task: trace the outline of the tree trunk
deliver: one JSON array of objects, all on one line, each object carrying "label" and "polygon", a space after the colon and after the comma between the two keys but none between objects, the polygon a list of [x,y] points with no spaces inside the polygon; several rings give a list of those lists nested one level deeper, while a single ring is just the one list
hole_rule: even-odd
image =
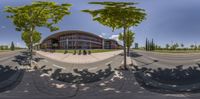
[{"label": "tree trunk", "polygon": [[130,47],[128,47],[127,50],[127,56],[130,56]]},{"label": "tree trunk", "polygon": [[127,61],[126,60],[127,53],[126,52],[126,28],[124,26],[124,31],[123,36],[124,34],[123,38],[123,42],[124,50],[124,69],[127,70],[128,69],[126,65]]},{"label": "tree trunk", "polygon": [[30,66],[32,66],[33,53],[33,30],[35,29],[31,28],[30,35],[30,58],[29,63],[30,61]]}]

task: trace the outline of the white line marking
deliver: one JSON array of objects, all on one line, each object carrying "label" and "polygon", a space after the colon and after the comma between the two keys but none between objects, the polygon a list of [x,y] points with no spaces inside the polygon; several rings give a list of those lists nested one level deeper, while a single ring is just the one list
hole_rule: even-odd
[{"label": "white line marking", "polygon": [[12,55],[10,56],[5,57],[5,56],[1,58],[0,57],[0,61],[6,60],[15,56]]},{"label": "white line marking", "polygon": [[67,68],[65,68],[61,66],[59,66],[55,64],[52,65],[55,67],[60,68],[65,70]]},{"label": "white line marking", "polygon": [[94,70],[98,68],[96,67],[92,67],[94,68],[90,68],[87,70]]},{"label": "white line marking", "polygon": [[200,61],[200,59],[196,59],[193,61],[197,62]]},{"label": "white line marking", "polygon": [[166,94],[165,96],[178,97],[188,97],[186,95],[182,94]]},{"label": "white line marking", "polygon": [[148,57],[154,60],[158,60],[156,58],[150,57]]}]

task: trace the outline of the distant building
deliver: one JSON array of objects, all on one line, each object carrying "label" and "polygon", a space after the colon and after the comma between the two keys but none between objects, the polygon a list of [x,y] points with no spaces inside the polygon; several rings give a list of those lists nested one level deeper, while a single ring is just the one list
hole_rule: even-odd
[{"label": "distant building", "polygon": [[138,49],[139,48],[139,44],[137,43],[135,43],[135,49]]},{"label": "distant building", "polygon": [[[121,48],[121,44],[120,46],[117,41],[110,39],[105,39],[99,36],[92,33],[76,30],[71,30],[69,31],[64,31],[53,34],[49,36],[43,40],[39,47],[42,49],[116,49]],[[37,49],[39,49],[38,47],[37,45]]]}]

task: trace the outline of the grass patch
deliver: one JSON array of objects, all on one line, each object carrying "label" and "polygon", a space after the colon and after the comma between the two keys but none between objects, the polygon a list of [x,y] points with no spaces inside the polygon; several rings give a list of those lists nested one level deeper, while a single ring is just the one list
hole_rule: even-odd
[{"label": "grass patch", "polygon": [[[64,53],[66,51],[64,50],[55,50],[55,53]],[[69,54],[70,53],[73,53],[75,51],[71,50],[67,50]]]},{"label": "grass patch", "polygon": [[[105,52],[116,51],[120,49],[93,49],[89,51],[91,51],[91,53],[98,53]],[[56,53],[64,53],[66,51],[64,50],[55,50]],[[70,53],[74,53],[74,50],[67,50],[69,54]],[[75,50],[78,52],[80,50]],[[82,51],[83,51],[83,50],[82,49]]]},{"label": "grass patch", "polygon": [[[153,52],[166,53],[200,53],[200,48],[199,50],[189,49],[184,50],[186,49],[178,49],[176,50],[158,50],[150,51],[148,52]],[[134,52],[134,50],[137,51],[147,51],[143,49],[132,49]]]},{"label": "grass patch", "polygon": [[9,50],[0,50],[0,52],[7,52],[11,50]]},{"label": "grass patch", "polygon": [[200,50],[156,50],[154,51],[153,52],[168,53],[200,53]]}]

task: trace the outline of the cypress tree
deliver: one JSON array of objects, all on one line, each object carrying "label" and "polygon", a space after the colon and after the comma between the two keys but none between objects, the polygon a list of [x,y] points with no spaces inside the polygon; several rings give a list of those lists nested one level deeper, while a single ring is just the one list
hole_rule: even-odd
[{"label": "cypress tree", "polygon": [[152,50],[154,51],[155,50],[154,45],[154,39],[152,39]]},{"label": "cypress tree", "polygon": [[148,42],[146,37],[146,43],[145,48],[147,52],[148,49]]},{"label": "cypress tree", "polygon": [[15,50],[15,47],[13,41],[11,44],[10,50],[13,51]]},{"label": "cypress tree", "polygon": [[149,51],[149,42],[147,38],[147,51]]},{"label": "cypress tree", "polygon": [[152,51],[152,39],[150,42],[150,51]]},{"label": "cypress tree", "polygon": [[150,51],[150,43],[148,39],[148,51]]}]

